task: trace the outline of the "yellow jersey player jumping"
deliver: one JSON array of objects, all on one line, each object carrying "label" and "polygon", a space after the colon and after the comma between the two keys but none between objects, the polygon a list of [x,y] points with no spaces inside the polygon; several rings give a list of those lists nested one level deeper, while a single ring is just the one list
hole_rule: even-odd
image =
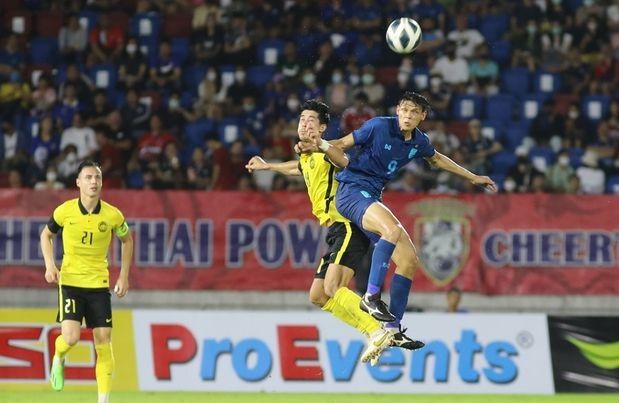
[{"label": "yellow jersey player jumping", "polygon": [[[335,176],[337,169],[326,157],[323,152],[301,153],[299,161],[290,161],[278,163],[268,163],[258,156],[251,158],[246,167],[250,172],[257,170],[271,170],[286,175],[303,175],[313,212],[320,224],[329,227],[326,239],[328,246],[327,252],[321,260],[309,292],[310,301],[330,313],[338,319],[350,325],[368,337],[368,347],[362,355],[361,362],[371,361],[375,362],[385,348],[389,347],[394,337],[392,333],[386,332],[376,320],[359,308],[360,297],[347,287],[368,249],[369,240],[361,230],[338,212],[334,205],[335,192],[338,186]],[[302,105],[298,126],[298,135],[301,141],[308,141],[312,138],[322,136],[329,121],[329,107],[324,103],[314,100],[309,100]]]},{"label": "yellow jersey player jumping", "polygon": [[[57,321],[61,323],[61,335],[56,338],[50,379],[53,390],[60,391],[64,388],[64,360],[67,353],[79,341],[82,322],[84,318],[88,328],[92,328],[96,353],[96,377],[98,389],[98,403],[108,403],[114,364],[111,342],[112,316],[107,253],[114,234],[121,240],[121,254],[122,258],[120,275],[114,287],[115,294],[121,298],[127,293],[129,286],[129,271],[133,253],[133,242],[129,228],[122,213],[115,207],[101,200],[100,195],[102,187],[102,170],[96,162],[88,160],[79,165],[76,182],[80,191],[79,198],[68,200],[56,208],[40,236],[40,242],[45,264],[45,278],[48,283],[58,283],[58,314]],[[54,260],[53,238],[61,229],[64,252],[60,271]]]}]

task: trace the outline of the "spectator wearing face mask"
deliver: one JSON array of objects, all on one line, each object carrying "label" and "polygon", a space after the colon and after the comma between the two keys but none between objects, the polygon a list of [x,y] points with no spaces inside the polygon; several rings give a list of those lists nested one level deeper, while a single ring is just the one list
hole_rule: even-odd
[{"label": "spectator wearing face mask", "polygon": [[51,166],[47,169],[45,180],[37,182],[34,186],[34,190],[58,190],[65,189],[65,185],[62,182],[58,181],[58,175],[55,167]]},{"label": "spectator wearing face mask", "polygon": [[236,67],[234,75],[234,82],[227,88],[226,95],[227,100],[235,107],[238,108],[245,96],[250,96],[257,98],[259,94],[258,89],[251,83],[247,79],[246,67],[240,65]]},{"label": "spectator wearing face mask", "polygon": [[343,112],[341,120],[341,130],[342,134],[347,134],[359,128],[366,121],[376,116],[375,110],[368,105],[368,96],[363,92],[359,92],[354,97],[353,105],[348,108]]},{"label": "spectator wearing face mask", "polygon": [[119,69],[118,83],[120,87],[125,89],[132,88],[143,89],[148,70],[148,64],[145,56],[140,50],[136,38],[129,38],[122,57]]},{"label": "spectator wearing face mask", "polygon": [[373,108],[377,108],[381,106],[385,97],[385,88],[383,84],[376,81],[375,70],[373,66],[369,65],[365,65],[362,69],[361,84],[361,91],[367,94],[368,98],[368,104]]},{"label": "spectator wearing face mask", "polygon": [[68,144],[61,150],[63,150],[57,162],[57,168],[58,178],[66,185],[70,183],[77,173],[77,170],[80,163],[80,160],[77,155],[77,148],[75,144]]},{"label": "spectator wearing face mask", "polygon": [[431,69],[431,74],[439,76],[451,91],[463,93],[470,78],[468,64],[465,59],[457,56],[456,51],[456,44],[449,41],[445,47],[445,54],[437,59]]},{"label": "spectator wearing face mask", "polygon": [[324,99],[324,91],[318,84],[316,80],[316,75],[313,70],[313,69],[308,67],[308,68],[303,69],[301,77],[303,85],[300,91],[301,96],[299,97],[302,99]]},{"label": "spectator wearing face mask", "polygon": [[568,150],[561,150],[558,155],[555,163],[549,167],[546,173],[546,185],[551,192],[558,193],[566,193],[568,189],[570,181],[570,177],[574,174],[574,170],[570,165],[570,160]]},{"label": "spectator wearing face mask", "polygon": [[345,80],[344,74],[342,68],[335,68],[331,78],[331,82],[327,85],[325,93],[326,103],[331,106],[331,110],[333,114],[338,115],[342,113],[344,109],[350,105],[352,94],[351,87]]}]

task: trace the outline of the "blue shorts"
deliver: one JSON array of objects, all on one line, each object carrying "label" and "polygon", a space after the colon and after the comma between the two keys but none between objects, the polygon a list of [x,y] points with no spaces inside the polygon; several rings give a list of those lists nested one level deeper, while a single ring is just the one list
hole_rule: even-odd
[{"label": "blue shorts", "polygon": [[338,212],[351,221],[364,231],[372,243],[377,242],[380,236],[374,233],[365,230],[362,225],[363,217],[368,207],[376,202],[381,202],[380,198],[374,195],[360,187],[353,184],[344,183],[340,182],[337,190],[335,199]]}]

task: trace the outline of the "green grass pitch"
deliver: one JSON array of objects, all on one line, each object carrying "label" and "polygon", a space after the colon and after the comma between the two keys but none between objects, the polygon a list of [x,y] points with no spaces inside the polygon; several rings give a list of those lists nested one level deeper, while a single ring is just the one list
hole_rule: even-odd
[{"label": "green grass pitch", "polygon": [[[114,392],[109,399],[114,403],[245,403],[373,403],[389,402],[406,403],[545,403],[619,403],[619,394],[563,394],[547,396],[527,395],[454,395],[378,394],[304,394],[282,393],[223,393],[187,392],[183,393],[173,392]],[[29,392],[25,391],[13,392],[0,391],[0,403],[79,403],[96,401],[96,392]]]}]

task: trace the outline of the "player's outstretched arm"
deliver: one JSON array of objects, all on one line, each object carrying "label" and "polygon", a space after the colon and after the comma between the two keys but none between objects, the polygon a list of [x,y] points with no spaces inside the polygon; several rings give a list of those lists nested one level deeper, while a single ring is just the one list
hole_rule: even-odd
[{"label": "player's outstretched arm", "polygon": [[338,140],[327,141],[321,138],[313,138],[308,141],[302,141],[295,145],[295,151],[300,153],[303,152],[313,152],[320,151],[325,153],[325,154],[333,164],[339,168],[345,168],[349,162],[348,156],[343,151],[350,148],[354,145],[354,140],[351,133],[348,135]]},{"label": "player's outstretched arm", "polygon": [[115,286],[114,291],[118,297],[122,298],[127,294],[129,287],[129,273],[133,255],[133,239],[130,231],[123,236],[119,236],[121,243],[121,270]]},{"label": "player's outstretched arm", "polygon": [[245,166],[250,173],[254,171],[261,170],[269,170],[273,171],[289,176],[300,176],[301,172],[298,168],[298,161],[293,160],[284,162],[272,163],[268,163],[262,158],[258,156],[253,156]]},{"label": "player's outstretched arm", "polygon": [[49,229],[46,224],[43,229],[40,235],[40,244],[45,264],[45,278],[48,283],[58,283],[59,277],[59,271],[56,265],[54,260],[53,243],[53,239],[54,235]]},{"label": "player's outstretched arm", "polygon": [[432,157],[426,159],[432,166],[451,172],[468,180],[474,185],[483,187],[492,192],[497,192],[497,187],[494,181],[487,176],[483,176],[477,175],[456,163],[448,157],[436,151]]}]

